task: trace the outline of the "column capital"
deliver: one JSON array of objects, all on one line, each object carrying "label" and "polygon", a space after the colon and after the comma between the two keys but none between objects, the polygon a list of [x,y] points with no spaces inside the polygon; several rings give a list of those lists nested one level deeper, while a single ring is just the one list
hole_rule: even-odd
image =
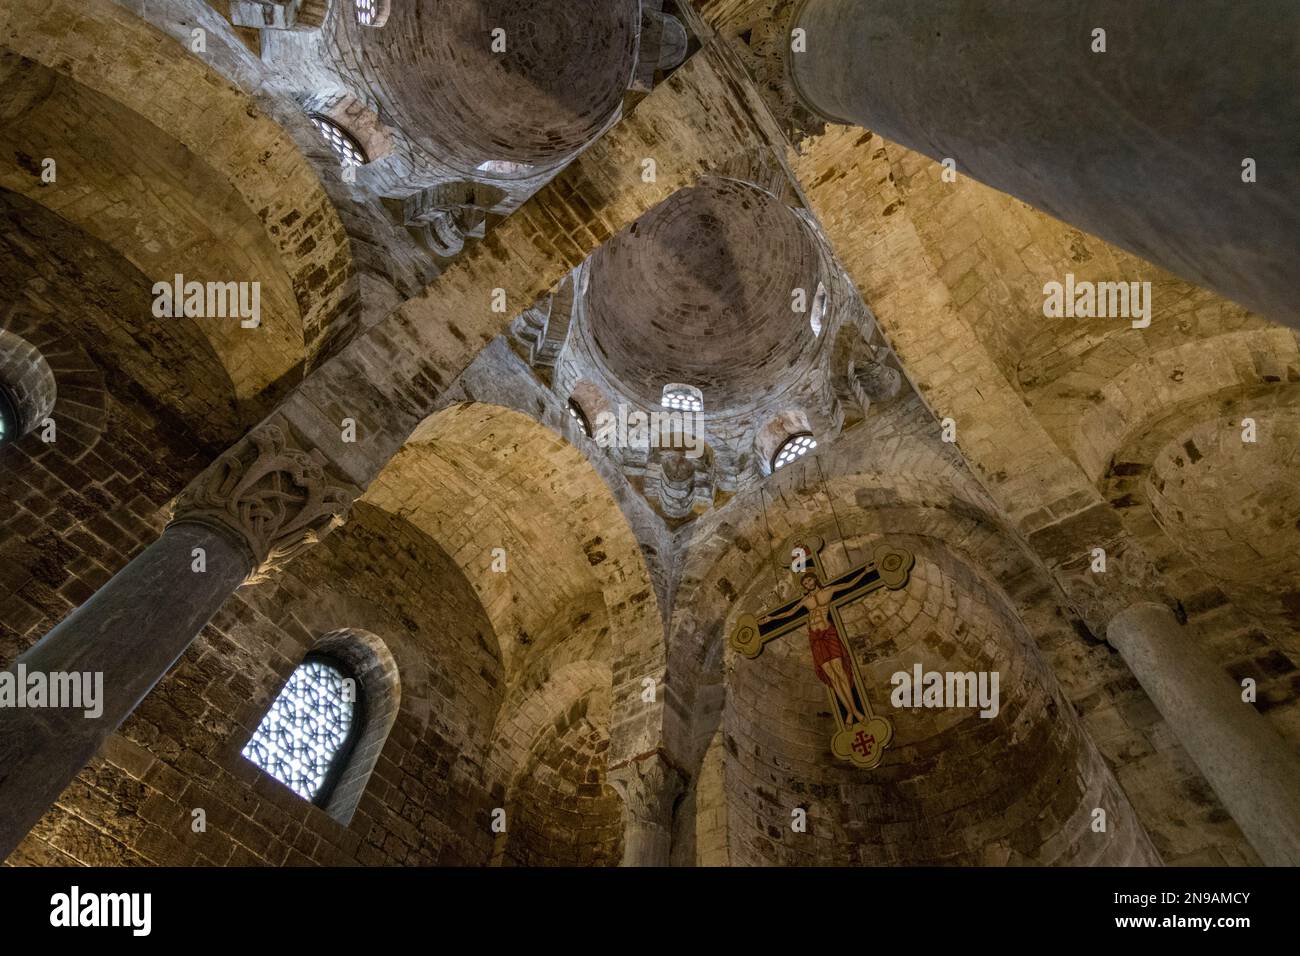
[{"label": "column capital", "polygon": [[685,788],[686,775],[672,763],[660,748],[609,769],[607,776],[608,781],[622,797],[630,819],[639,823],[654,824],[666,828],[670,826],[674,804]]},{"label": "column capital", "polygon": [[267,421],[255,428],[203,472],[175,499],[169,524],[197,523],[232,533],[252,554],[254,569],[245,583],[262,582],[304,549],[316,543],[343,524],[360,489],[347,483],[333,483],[326,471],[326,460],[319,450],[300,448],[283,425]]}]

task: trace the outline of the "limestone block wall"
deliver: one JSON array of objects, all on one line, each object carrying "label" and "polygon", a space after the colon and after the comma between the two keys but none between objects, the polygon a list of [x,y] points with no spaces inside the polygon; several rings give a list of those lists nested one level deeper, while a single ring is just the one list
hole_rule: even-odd
[{"label": "limestone block wall", "polygon": [[[501,698],[501,668],[494,634],[474,594],[447,555],[399,518],[363,505],[346,530],[296,564],[292,575],[239,592],[9,859],[9,864],[126,865],[486,864],[492,850],[491,809],[504,803],[504,793],[490,794],[484,773],[488,740]],[[340,628],[362,628],[382,639],[396,660],[401,688],[399,712],[355,814],[347,827],[261,771],[239,754],[286,679],[319,638]],[[194,832],[195,808],[206,811],[206,832]]]}]

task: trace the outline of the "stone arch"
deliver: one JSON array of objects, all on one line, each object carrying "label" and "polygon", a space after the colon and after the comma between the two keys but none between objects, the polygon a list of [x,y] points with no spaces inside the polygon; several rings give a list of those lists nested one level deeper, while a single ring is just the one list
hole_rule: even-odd
[{"label": "stone arch", "polygon": [[579,451],[551,431],[519,412],[488,404],[468,403],[448,407],[427,418],[366,493],[368,503],[405,517],[442,545],[469,578],[501,639],[507,682],[527,670],[534,635],[546,629],[556,610],[590,591],[600,592],[608,619],[613,666],[624,677],[615,690],[615,724],[636,718],[637,734],[616,739],[618,745],[639,752],[655,745],[658,705],[639,704],[641,678],[662,676],[664,664],[663,630],[654,584],[641,547],[611,491]]},{"label": "stone arch", "polygon": [[1097,482],[1105,472],[1116,449],[1130,436],[1140,432],[1153,413],[1180,405],[1187,407],[1210,402],[1212,396],[1230,389],[1300,381],[1300,346],[1295,332],[1277,327],[1220,334],[1210,342],[1193,341],[1148,355],[1145,360],[1132,363],[1100,386],[1089,409],[1074,416],[1074,425],[1068,437],[1068,447],[1091,480]]},{"label": "stone arch", "polygon": [[506,794],[508,828],[497,848],[498,861],[516,865],[616,866],[623,853],[623,804],[607,777],[607,758],[609,747],[609,699],[606,684],[588,690],[540,724],[530,741]]},{"label": "stone arch", "polygon": [[[1055,610],[1041,606],[1042,572],[976,502],[953,500],[954,484],[934,474],[943,463],[931,459],[929,482],[845,472],[842,461],[828,479],[838,518],[798,493],[769,501],[767,517],[778,540],[799,529],[823,535],[830,543],[824,553],[833,572],[868,553],[876,540],[910,548],[918,557],[915,585],[856,611],[862,621],[847,628],[875,635],[868,650],[855,650],[879,712],[888,712],[889,676],[910,653],[929,670],[998,671],[1011,688],[1002,725],[966,716],[945,729],[928,722],[931,712],[896,714],[899,775],[885,765],[870,774],[828,766],[825,690],[811,674],[805,647],[787,643],[768,662],[740,660],[727,648],[718,673],[726,688],[720,714],[706,682],[690,705],[696,719],[707,710],[718,723],[693,729],[696,765],[716,784],[718,759],[727,764],[728,821],[723,828],[731,862],[893,863],[965,859],[969,862],[1152,862],[1157,858],[1141,825],[1034,644],[1026,623],[1052,616]],[[712,681],[720,647],[740,611],[777,599],[768,550],[750,536],[764,527],[761,516],[731,533],[751,546],[727,552],[725,566],[717,564],[721,551],[693,554],[684,573],[672,635],[674,671],[693,654],[705,682]],[[942,796],[926,791],[931,784],[944,791],[969,775],[960,774],[947,784],[910,777],[925,766],[942,776],[968,757],[978,762],[982,744],[957,757],[972,742],[1008,735],[1035,755],[1019,781],[1032,796],[995,791],[992,773],[974,773],[994,789]],[[881,826],[880,808],[913,798],[929,801],[918,814],[942,817],[958,805],[983,807],[953,826],[974,828],[950,844],[907,833],[906,816]],[[789,812],[801,804],[809,813],[816,836],[797,850],[779,834],[789,832]],[[1114,837],[1086,842],[1092,807],[1106,807]],[[1018,830],[1039,817],[1048,804],[1056,818],[1036,839]],[[887,604],[910,620],[907,639],[889,631]],[[845,807],[859,799],[874,809],[861,819]],[[949,732],[958,733],[964,745],[941,743]],[[848,857],[839,848],[853,845],[864,855]],[[762,682],[758,668],[769,668],[773,682]],[[834,794],[858,793],[841,806]],[[1012,817],[1024,823],[997,830]],[[845,556],[836,538],[843,526]],[[713,741],[721,730],[723,751]],[[755,814],[765,825],[753,828]]]},{"label": "stone arch", "polygon": [[[1098,479],[1098,488],[1160,567],[1191,615],[1212,612],[1226,601],[1239,610],[1234,621],[1223,621],[1218,629],[1227,637],[1249,619],[1265,629],[1268,644],[1277,646],[1294,661],[1300,659],[1300,642],[1295,637],[1300,608],[1300,568],[1294,556],[1300,552],[1300,530],[1296,498],[1297,438],[1300,434],[1300,383],[1255,383],[1192,396],[1147,418],[1112,450],[1105,473]],[[1254,422],[1256,442],[1244,441],[1243,421]]]}]

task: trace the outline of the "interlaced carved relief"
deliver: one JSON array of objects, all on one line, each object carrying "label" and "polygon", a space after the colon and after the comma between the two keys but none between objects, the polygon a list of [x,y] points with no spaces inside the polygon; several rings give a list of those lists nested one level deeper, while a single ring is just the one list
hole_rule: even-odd
[{"label": "interlaced carved relief", "polygon": [[246,583],[262,582],[301,551],[318,542],[344,523],[357,490],[327,483],[324,458],[318,450],[308,452],[292,446],[278,425],[269,424],[258,427],[205,471],[176,499],[171,521],[217,525],[237,534],[252,552],[257,567]]}]

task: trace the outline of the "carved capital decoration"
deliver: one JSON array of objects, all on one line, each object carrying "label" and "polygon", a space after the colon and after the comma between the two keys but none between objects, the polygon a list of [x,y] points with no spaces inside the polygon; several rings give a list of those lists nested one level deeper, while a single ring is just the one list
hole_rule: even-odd
[{"label": "carved capital decoration", "polygon": [[292,447],[282,427],[267,423],[255,429],[202,473],[175,500],[170,523],[196,523],[223,528],[236,534],[251,552],[256,567],[245,583],[263,582],[298,553],[316,543],[344,523],[357,491],[327,482],[324,457],[318,450],[306,451]]},{"label": "carved capital decoration", "polygon": [[623,765],[609,770],[607,779],[623,799],[630,819],[636,822],[654,824],[665,828],[671,826],[672,812],[676,799],[683,791],[685,784],[683,774],[666,759],[662,752],[656,751],[634,759]]}]

